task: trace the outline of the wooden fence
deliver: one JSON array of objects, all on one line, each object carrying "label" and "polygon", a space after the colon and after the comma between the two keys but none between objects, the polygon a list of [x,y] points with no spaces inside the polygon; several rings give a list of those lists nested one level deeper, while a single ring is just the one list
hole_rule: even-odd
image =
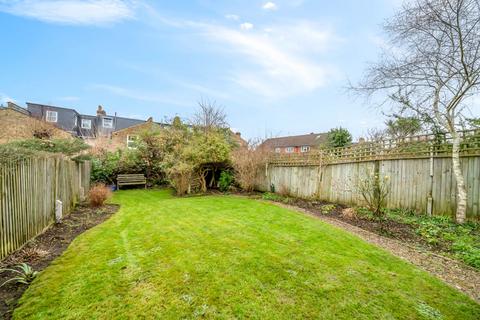
[{"label": "wooden fence", "polygon": [[[456,205],[456,181],[452,170],[451,147],[447,137],[442,141],[430,139],[430,135],[410,139],[412,141],[369,143],[360,144],[345,148],[332,149],[301,155],[276,155],[269,159],[266,169],[259,183],[259,188],[266,191],[274,187],[277,192],[284,192],[303,198],[313,198],[325,201],[350,205],[364,205],[362,197],[356,190],[359,180],[376,173],[385,181],[390,191],[385,203],[388,208],[402,208],[414,210],[420,213],[454,216]],[[466,132],[462,146],[461,162],[465,178],[468,196],[467,217],[471,220],[480,220],[480,135]]]},{"label": "wooden fence", "polygon": [[90,162],[80,163],[57,157],[38,157],[0,164],[0,259],[17,249],[34,237],[55,221],[55,203],[57,199],[63,202],[63,215],[67,215],[89,189],[90,179]]}]

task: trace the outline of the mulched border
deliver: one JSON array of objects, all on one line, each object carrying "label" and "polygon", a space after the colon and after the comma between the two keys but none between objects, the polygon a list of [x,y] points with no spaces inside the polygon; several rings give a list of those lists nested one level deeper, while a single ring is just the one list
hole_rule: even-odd
[{"label": "mulched border", "polygon": [[[72,241],[78,236],[89,229],[105,221],[120,208],[118,205],[109,204],[99,208],[91,208],[85,205],[80,205],[71,213],[64,218],[61,223],[50,225],[44,232],[28,242],[20,249],[12,253],[0,262],[0,268],[10,268],[24,262],[32,266],[35,271],[43,271],[50,263],[64,252]],[[27,289],[28,285],[10,283],[0,288],[0,319],[11,319],[12,313],[24,291]],[[0,286],[12,276],[11,273],[4,272],[0,274]]]}]

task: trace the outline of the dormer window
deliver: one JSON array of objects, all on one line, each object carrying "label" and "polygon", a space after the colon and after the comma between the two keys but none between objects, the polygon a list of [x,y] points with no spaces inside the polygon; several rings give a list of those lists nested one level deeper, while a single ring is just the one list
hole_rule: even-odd
[{"label": "dormer window", "polygon": [[58,112],[54,111],[47,110],[46,113],[46,121],[49,122],[56,123],[58,120]]},{"label": "dormer window", "polygon": [[103,127],[106,128],[113,128],[113,118],[109,118],[105,117],[103,119]]},{"label": "dormer window", "polygon": [[91,120],[89,119],[82,119],[81,122],[81,128],[84,129],[91,129]]}]

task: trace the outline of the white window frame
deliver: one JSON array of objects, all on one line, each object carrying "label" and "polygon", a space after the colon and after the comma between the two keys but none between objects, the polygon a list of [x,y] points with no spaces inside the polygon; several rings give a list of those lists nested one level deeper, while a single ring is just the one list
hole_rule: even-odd
[{"label": "white window frame", "polygon": [[58,113],[59,112],[55,111],[48,110],[47,109],[45,118],[47,122],[56,123],[57,123],[58,119]]},{"label": "white window frame", "polygon": [[281,153],[281,148],[280,147],[276,147],[274,151],[276,152],[274,153]]},{"label": "white window frame", "polygon": [[[113,118],[109,117],[104,117],[102,120],[102,124],[104,128],[113,128]],[[110,125],[106,125],[106,121],[104,120],[109,120],[110,122],[111,120]]]},{"label": "white window frame", "polygon": [[[132,146],[130,144],[136,143],[138,140],[138,135],[127,135],[127,148],[130,149],[136,149],[137,147],[136,145]],[[131,138],[135,138],[136,139],[131,139]]]},{"label": "white window frame", "polygon": [[[82,129],[86,129],[90,130],[92,126],[91,127],[92,120],[90,119],[81,119],[81,127]],[[87,124],[88,122],[88,126]]]},{"label": "white window frame", "polygon": [[294,151],[294,147],[286,147],[285,150],[286,153],[293,153]]},{"label": "white window frame", "polygon": [[309,152],[310,150],[310,146],[301,146],[301,151],[302,153]]}]

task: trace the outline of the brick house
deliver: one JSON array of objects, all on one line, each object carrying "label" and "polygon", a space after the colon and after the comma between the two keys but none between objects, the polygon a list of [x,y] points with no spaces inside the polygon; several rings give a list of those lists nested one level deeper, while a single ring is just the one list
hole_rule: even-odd
[{"label": "brick house", "polygon": [[288,136],[275,138],[271,138],[264,141],[260,146],[267,150],[272,151],[276,153],[306,153],[313,149],[319,148],[319,147],[327,142],[328,133],[311,133],[306,135]]},{"label": "brick house", "polygon": [[30,139],[28,138],[47,136],[51,138],[72,138],[72,134],[51,124],[33,117],[29,111],[11,102],[7,102],[7,107],[0,107],[0,144],[11,142],[17,140]]},{"label": "brick house", "polygon": [[139,124],[146,122],[142,120],[120,117],[113,115],[108,115],[101,105],[98,108],[95,116],[82,114],[73,109],[56,106],[33,103],[27,102],[27,109],[33,117],[43,120],[71,133],[75,136],[82,138],[86,140],[101,137],[110,137],[113,132],[127,128]]},{"label": "brick house", "polygon": [[[31,132],[20,134],[19,132],[25,129],[33,127],[30,123],[41,124],[55,130],[55,137],[77,137],[83,139],[95,149],[99,151],[104,150],[115,150],[121,148],[134,148],[136,140],[138,139],[141,132],[169,126],[169,124],[154,122],[152,118],[145,120],[127,118],[114,115],[108,115],[102,106],[98,106],[95,116],[91,115],[81,114],[74,109],[70,108],[27,102],[27,108],[25,109],[11,103],[8,103],[16,108],[8,111],[10,113],[14,113],[17,117],[9,117],[13,120],[0,120],[1,127],[5,127],[4,123],[16,122],[16,124],[11,126],[9,134],[5,133],[5,137],[9,135],[17,140],[35,136]],[[239,133],[232,133],[233,140],[242,146],[246,144]],[[11,128],[19,128],[15,131]]]},{"label": "brick house", "polygon": [[167,125],[161,124],[154,122],[152,118],[149,118],[146,122],[116,131],[112,135],[111,140],[113,146],[117,147],[121,146],[126,145],[127,148],[135,148],[136,143],[141,133],[147,131],[152,131],[157,130]]},{"label": "brick house", "polygon": [[121,117],[114,115],[108,115],[101,105],[97,107],[96,115],[79,114],[75,109],[49,105],[27,102],[27,109],[31,116],[69,132],[72,136],[82,138],[87,143],[94,147],[110,150],[114,150],[119,148],[132,147],[140,132],[153,124],[160,127],[164,126],[165,124],[153,122],[151,118],[147,120],[143,120]]}]

